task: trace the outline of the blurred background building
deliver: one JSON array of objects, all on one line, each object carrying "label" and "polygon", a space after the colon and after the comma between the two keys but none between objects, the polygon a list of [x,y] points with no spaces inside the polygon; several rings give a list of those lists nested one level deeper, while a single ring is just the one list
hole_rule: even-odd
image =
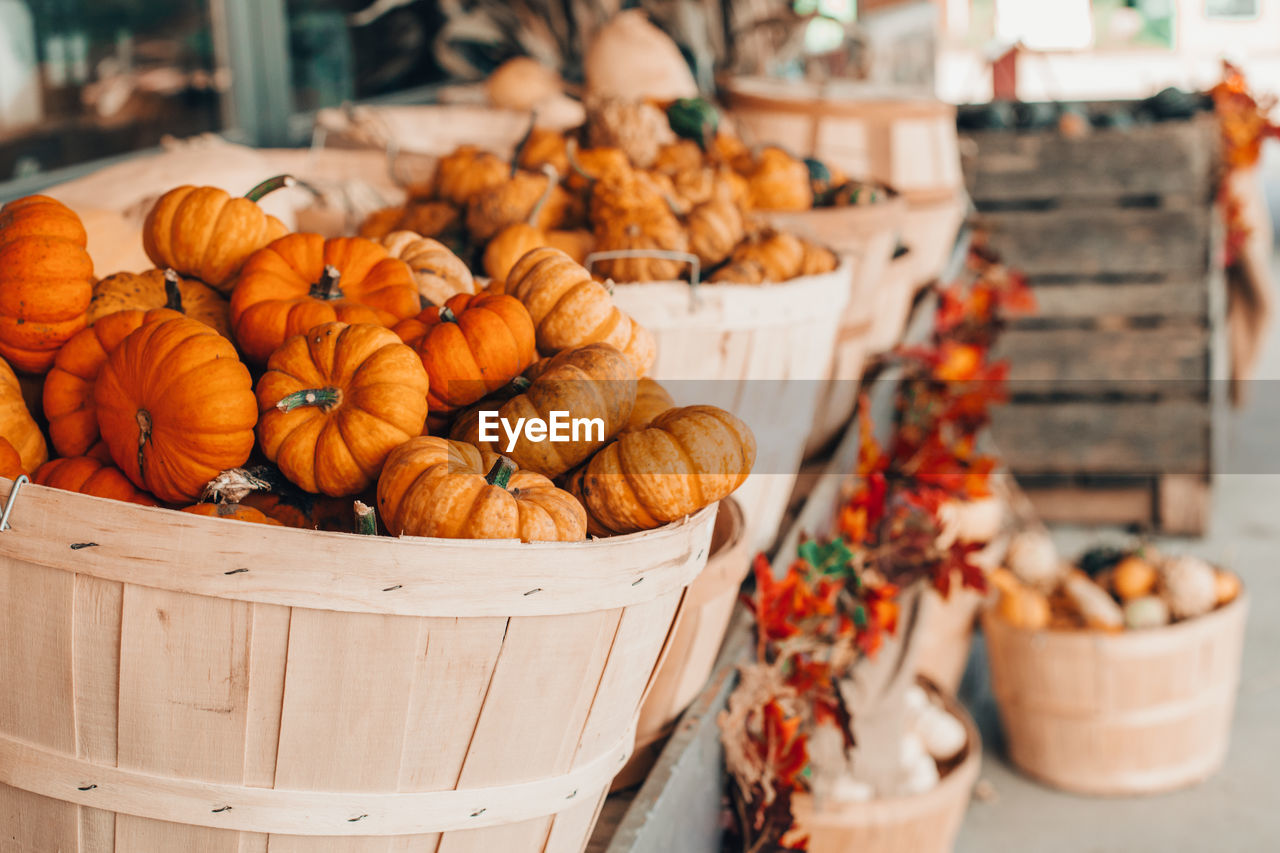
[{"label": "blurred background building", "polygon": [[[1168,86],[1203,88],[1217,79],[1224,56],[1242,66],[1260,91],[1280,91],[1280,0],[760,0],[651,0],[647,2],[546,0],[500,3],[483,0],[0,0],[0,196],[8,198],[78,175],[107,160],[156,147],[165,135],[180,137],[213,131],[239,142],[265,146],[306,144],[318,108],[352,102],[419,102],[435,99],[444,84],[485,73],[513,54],[526,53],[556,63],[572,80],[589,30],[618,8],[639,5],[676,38],[706,85],[717,70],[750,64],[753,51],[769,57],[766,72],[862,76],[934,89],[945,101],[982,102],[993,97],[993,63],[1018,45],[1015,94],[1026,101],[1143,97]],[[1280,205],[1280,163],[1266,163],[1274,202]]]}]

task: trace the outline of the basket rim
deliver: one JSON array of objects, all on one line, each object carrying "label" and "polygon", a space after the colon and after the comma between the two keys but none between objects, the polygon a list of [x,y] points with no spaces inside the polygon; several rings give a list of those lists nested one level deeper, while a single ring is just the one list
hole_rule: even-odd
[{"label": "basket rim", "polygon": [[[85,495],[26,483],[15,500],[8,530],[0,532],[0,558],[136,585],[184,593],[314,609],[447,618],[563,615],[632,606],[685,588],[705,567],[718,504],[653,530],[579,542],[522,543],[518,540],[477,540],[416,537],[376,537],[239,522]],[[12,492],[14,482],[0,477],[0,501]]]},{"label": "basket rim", "polygon": [[1148,642],[1153,638],[1166,638],[1206,630],[1218,623],[1233,620],[1240,615],[1247,615],[1249,594],[1242,581],[1241,589],[1235,598],[1205,614],[1154,628],[1126,629],[1116,632],[1091,629],[1055,628],[1032,629],[1012,624],[998,616],[992,606],[983,607],[981,615],[984,633],[989,625],[995,625],[997,630],[1025,639],[1036,637],[1049,641],[1067,640],[1079,642],[1082,637],[1094,642],[1122,646]]}]

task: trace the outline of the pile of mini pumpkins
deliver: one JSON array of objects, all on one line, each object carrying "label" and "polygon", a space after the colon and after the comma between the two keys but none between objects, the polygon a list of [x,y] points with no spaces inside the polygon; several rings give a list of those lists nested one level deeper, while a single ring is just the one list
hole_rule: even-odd
[{"label": "pile of mini pumpkins", "polygon": [[594,274],[621,283],[679,280],[691,276],[690,257],[696,257],[702,277],[712,282],[762,284],[835,270],[838,260],[832,251],[756,220],[752,211],[803,210],[816,206],[870,203],[883,196],[884,190],[850,181],[823,163],[795,158],[777,146],[751,151],[736,136],[720,128],[716,107],[701,99],[681,99],[666,104],[610,99],[592,105],[585,126],[567,133],[531,125],[510,163],[491,151],[467,144],[440,159],[431,182],[410,187],[406,204],[373,212],[360,227],[361,235],[383,241],[396,252],[405,245],[405,231],[446,244],[463,257],[474,257],[494,283],[503,283],[517,260],[532,248],[552,245],[583,264],[590,253],[615,253],[593,267]]},{"label": "pile of mini pumpkins", "polygon": [[996,612],[1005,622],[1031,630],[1087,629],[1113,631],[1157,628],[1174,622],[1199,617],[1235,600],[1242,592],[1239,576],[1190,555],[1164,556],[1151,545],[1129,548],[1098,547],[1084,553],[1073,566],[1060,560],[1051,540],[1043,532],[1027,531],[1012,539],[1006,559],[1009,568],[996,569],[990,580],[998,592]]},{"label": "pile of mini pumpkins", "polygon": [[[161,196],[143,223],[143,244],[156,269],[95,279],[83,225],[73,211],[48,196],[30,196],[0,207],[0,357],[0,460],[0,475],[92,495],[265,524],[376,533],[376,516],[390,535],[569,541],[656,528],[720,500],[742,484],[755,460],[755,437],[737,417],[711,406],[680,407],[645,373],[655,358],[653,337],[614,305],[609,291],[563,251],[546,247],[522,254],[498,289],[481,292],[466,263],[435,242],[411,237],[397,252],[369,239],[292,232],[256,204],[262,194],[291,181],[283,176],[266,181],[241,199],[211,187],[181,186]],[[503,417],[548,417],[555,409],[605,424],[569,442],[531,441],[527,432],[504,454],[478,437],[478,410],[498,410]]]}]

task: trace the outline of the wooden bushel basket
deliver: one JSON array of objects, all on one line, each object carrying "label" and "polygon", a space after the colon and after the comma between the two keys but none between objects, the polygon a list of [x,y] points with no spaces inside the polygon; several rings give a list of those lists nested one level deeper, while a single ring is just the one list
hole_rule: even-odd
[{"label": "wooden bushel basket", "polygon": [[982,594],[954,583],[946,599],[932,589],[926,592],[927,605],[922,618],[917,656],[917,670],[946,693],[955,695],[963,677],[969,657],[975,621],[983,600]]},{"label": "wooden bushel basket", "polygon": [[962,190],[910,195],[906,199],[906,210],[902,233],[902,242],[910,251],[909,280],[918,288],[933,282],[942,274],[956,241],[959,230],[964,221],[968,204],[967,197]]},{"label": "wooden bushel basket", "polygon": [[755,77],[729,77],[721,83],[732,118],[747,142],[780,145],[796,156],[812,156],[835,165],[854,178],[873,180],[893,187],[905,196],[962,190],[963,181],[956,124],[956,107],[936,99],[849,81],[835,81],[820,85]]},{"label": "wooden bushel basket", "polygon": [[906,202],[895,195],[873,204],[790,212],[768,211],[762,214],[770,224],[832,248],[852,267],[850,296],[841,316],[827,377],[830,381],[821,397],[805,449],[806,459],[824,449],[847,425],[856,407],[859,384],[867,353],[866,341],[880,301],[878,294],[898,242],[906,211]]},{"label": "wooden bushel basket", "polygon": [[1243,597],[1206,615],[1166,627],[1113,634],[1093,631],[1030,631],[1012,626],[989,611],[982,617],[993,685],[1012,762],[1031,777],[1060,789],[1095,795],[1125,795],[1161,792],[1192,785],[1209,777],[1221,766],[1227,751],[1240,671],[1247,603]]},{"label": "wooden bushel basket", "polygon": [[968,734],[968,744],[962,758],[942,777],[937,786],[923,794],[832,804],[815,812],[813,797],[802,794],[793,798],[792,805],[797,828],[809,836],[808,853],[946,853],[952,849],[968,806],[971,791],[977,779],[981,763],[981,740],[975,725],[965,709],[948,694],[943,694],[946,709],[964,723]]},{"label": "wooden bushel basket", "polygon": [[698,401],[723,407],[744,420],[756,435],[758,450],[754,471],[734,495],[745,512],[750,549],[767,550],[776,536],[802,460],[809,424],[813,423],[829,368],[841,312],[849,297],[850,264],[843,262],[834,272],[761,285],[703,284],[693,286],[685,282],[653,282],[615,285],[614,302],[656,336],[658,357],[649,374],[660,382],[672,381],[670,389],[678,405]]},{"label": "wooden bushel basket", "polygon": [[685,710],[701,691],[712,671],[732,615],[742,583],[751,566],[752,554],[749,549],[742,509],[732,497],[721,502],[712,537],[710,556],[706,568],[686,592],[671,638],[642,707],[637,728],[636,749],[627,765],[614,780],[613,788],[619,790],[641,782],[656,761],[661,743],[670,733]]},{"label": "wooden bushel basket", "polygon": [[7,848],[42,853],[265,853],[432,850],[438,853],[582,851],[611,780],[633,749],[637,713],[685,590],[706,564],[716,508],[646,533],[573,544],[359,537],[206,518],[24,484],[0,533],[0,683],[0,822]]},{"label": "wooden bushel basket", "polygon": [[865,353],[868,357],[882,354],[896,347],[904,332],[918,288],[914,279],[915,264],[910,249],[907,252],[892,260],[875,293],[876,307],[874,318],[864,340]]}]

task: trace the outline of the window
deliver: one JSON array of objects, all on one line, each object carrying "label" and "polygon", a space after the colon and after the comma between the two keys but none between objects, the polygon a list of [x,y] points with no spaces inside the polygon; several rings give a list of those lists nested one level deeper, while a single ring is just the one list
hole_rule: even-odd
[{"label": "window", "polygon": [[0,0],[0,182],[33,177],[74,165],[155,146],[165,134],[183,136],[228,129],[233,123],[227,96],[231,77],[221,58],[209,0]]},{"label": "window", "polygon": [[1205,15],[1210,18],[1229,19],[1247,19],[1259,17],[1260,9],[1260,0],[1205,0]]},{"label": "window", "polygon": [[307,112],[353,100],[383,96],[439,82],[446,76],[435,61],[433,39],[442,22],[438,3],[425,0],[397,3],[349,0],[287,0],[289,50],[294,109],[299,112]]}]

